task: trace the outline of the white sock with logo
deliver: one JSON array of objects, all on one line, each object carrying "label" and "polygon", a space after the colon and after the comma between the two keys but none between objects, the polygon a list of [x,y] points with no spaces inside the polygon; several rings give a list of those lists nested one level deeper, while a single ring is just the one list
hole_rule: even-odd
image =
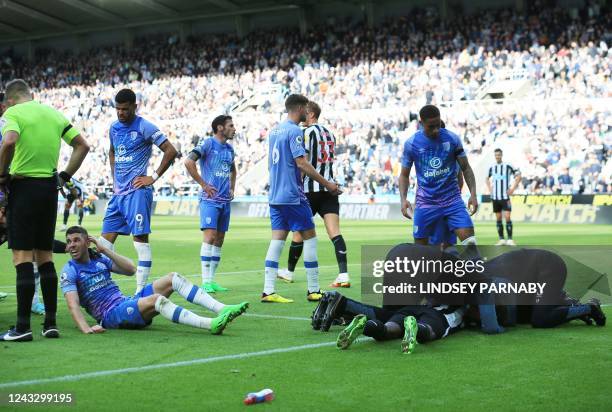
[{"label": "white sock with logo", "polygon": [[149,243],[133,242],[138,256],[138,262],[136,276],[137,286],[136,293],[146,286],[149,275],[151,270],[152,262],[152,257],[151,248]]},{"label": "white sock with logo", "polygon": [[212,249],[213,245],[203,242],[201,246],[200,253],[201,261],[202,283],[206,283],[211,282],[212,279],[210,271],[211,267],[211,263]]},{"label": "white sock with logo", "polygon": [[318,276],[319,268],[318,270],[317,249],[317,237],[312,238],[304,241],[303,256],[307,279],[308,288],[308,292],[311,293],[320,291]]},{"label": "white sock with logo", "polygon": [[271,294],[275,292],[275,284],[278,272],[278,263],[284,246],[285,240],[276,240],[272,239],[270,242],[266,257],[265,264],[265,277],[264,288],[263,292],[267,295]]},{"label": "white sock with logo", "polygon": [[207,329],[211,329],[211,318],[202,317],[186,309],[175,304],[165,297],[163,296],[159,296],[155,303],[155,310],[165,318],[173,322],[182,324],[198,328]]},{"label": "white sock with logo", "polygon": [[221,255],[221,247],[218,247],[213,245],[212,248],[212,252],[210,266],[210,275],[211,281],[214,281],[214,276],[215,278],[216,271],[220,263]]}]

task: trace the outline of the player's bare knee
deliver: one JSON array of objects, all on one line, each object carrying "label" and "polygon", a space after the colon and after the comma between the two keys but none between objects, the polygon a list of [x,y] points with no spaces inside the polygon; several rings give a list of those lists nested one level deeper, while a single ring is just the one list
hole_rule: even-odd
[{"label": "player's bare knee", "polygon": [[148,298],[153,298],[152,301],[154,302],[153,306],[156,312],[161,312],[162,307],[169,302],[170,302],[169,299],[162,295],[157,293],[152,295]]},{"label": "player's bare knee", "polygon": [[148,234],[144,234],[142,235],[135,235],[134,234],[133,239],[135,242],[144,243],[149,243],[149,238]]},{"label": "player's bare knee", "polygon": [[213,243],[214,246],[219,247],[219,248],[223,246],[225,235],[225,233],[223,232],[217,232],[217,234]]},{"label": "player's bare knee", "polygon": [[303,240],[308,240],[313,238],[316,237],[316,231],[314,228],[305,231],[301,231],[300,234],[302,236]]},{"label": "player's bare knee", "polygon": [[296,231],[297,232],[293,232],[292,241],[296,243],[302,243],[303,241],[303,239],[300,233]]}]

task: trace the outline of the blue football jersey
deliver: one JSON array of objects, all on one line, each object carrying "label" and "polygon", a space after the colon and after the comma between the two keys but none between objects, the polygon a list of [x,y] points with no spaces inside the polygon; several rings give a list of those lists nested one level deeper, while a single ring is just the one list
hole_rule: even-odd
[{"label": "blue football jersey", "polygon": [[405,142],[403,151],[402,162],[402,167],[411,167],[414,163],[418,185],[416,196],[416,207],[446,206],[452,204],[461,199],[457,178],[457,159],[466,156],[460,138],[455,134],[441,127],[438,138],[432,139],[426,136],[423,131],[418,131]]},{"label": "blue football jersey", "polygon": [[111,143],[114,149],[115,156],[114,175],[114,193],[117,195],[124,195],[136,190],[133,186],[132,182],[136,177],[147,175],[147,170],[152,151],[152,145],[160,146],[167,140],[166,136],[154,125],[140,116],[136,116],[134,120],[129,124],[125,124],[118,121],[113,122],[110,128],[109,135]]},{"label": "blue football jersey", "polygon": [[227,143],[223,144],[217,141],[213,136],[202,141],[201,144],[194,149],[200,156],[199,162],[202,179],[209,185],[213,186],[217,191],[213,198],[209,198],[205,191],[201,191],[200,199],[204,201],[219,203],[226,203],[230,201],[231,179],[230,180],[232,166],[234,162],[235,154],[231,145]]},{"label": "blue football jersey", "polygon": [[298,125],[287,119],[279,124],[271,130],[268,137],[269,143],[269,155],[268,159],[269,173],[269,204],[274,205],[298,205],[302,199],[306,199],[303,189],[301,173],[295,161],[296,158],[304,156],[306,153],[303,140],[303,133]]},{"label": "blue football jersey", "polygon": [[64,294],[71,291],[75,291],[78,293],[80,304],[96,321],[101,322],[106,312],[126,299],[115,282],[111,278],[112,261],[107,257],[103,255],[99,258],[93,259],[87,264],[81,264],[73,260],[68,261],[63,268],[60,278],[61,289]]}]

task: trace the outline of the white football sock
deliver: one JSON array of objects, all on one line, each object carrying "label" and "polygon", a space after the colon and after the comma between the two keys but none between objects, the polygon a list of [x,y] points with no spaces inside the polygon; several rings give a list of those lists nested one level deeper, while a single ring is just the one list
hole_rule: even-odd
[{"label": "white football sock", "polygon": [[100,236],[98,239],[98,243],[100,243],[100,245],[112,251],[116,250],[115,249],[115,245],[109,241],[104,238],[105,237]]},{"label": "white football sock", "polygon": [[152,256],[150,244],[148,243],[133,242],[138,256],[138,262],[136,276],[137,286],[136,293],[146,286],[149,275],[151,270],[152,262]]},{"label": "white football sock", "polygon": [[201,246],[200,253],[201,261],[202,283],[206,283],[211,282],[211,277],[210,273],[211,263],[212,249],[213,245],[203,242]]},{"label": "white football sock", "polygon": [[222,310],[226,306],[212,297],[199,287],[194,285],[181,275],[173,272],[172,283],[173,290],[190,302],[204,307],[216,313]]},{"label": "white football sock", "polygon": [[221,253],[221,247],[218,247],[213,245],[212,248],[212,252],[210,266],[210,275],[211,281],[214,281],[214,276],[215,278],[216,271],[220,263]]},{"label": "white football sock", "polygon": [[211,318],[201,317],[175,304],[165,297],[161,296],[155,301],[155,310],[161,314],[165,318],[173,322],[204,329],[211,329]]},{"label": "white football sock", "polygon": [[318,279],[318,272],[317,249],[317,237],[312,238],[304,241],[303,256],[307,279],[308,288],[308,292],[311,293],[320,291]]},{"label": "white football sock", "polygon": [[264,288],[263,292],[267,295],[271,294],[275,292],[275,285],[276,279],[278,272],[278,263],[284,246],[285,240],[274,240],[273,238],[270,242],[266,257],[265,264],[265,277]]}]

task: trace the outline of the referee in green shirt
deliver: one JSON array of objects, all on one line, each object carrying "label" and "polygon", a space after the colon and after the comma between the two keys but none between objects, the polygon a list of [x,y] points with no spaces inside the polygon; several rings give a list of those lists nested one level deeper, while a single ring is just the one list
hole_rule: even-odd
[{"label": "referee in green shirt", "polygon": [[[30,329],[30,308],[35,289],[33,261],[38,264],[45,311],[45,318],[42,335],[48,338],[56,338],[60,336],[56,324],[57,296],[57,275],[53,261],[52,251],[57,212],[58,188],[78,170],[89,150],[89,146],[80,134],[61,113],[50,107],[34,101],[29,86],[24,80],[16,79],[6,85],[4,103],[7,108],[0,122],[0,133],[2,137],[0,148],[0,191],[8,194],[7,219],[8,245],[13,254],[13,262],[16,268],[17,320],[16,326],[0,336],[1,341],[32,341],[32,333]],[[72,146],[73,150],[68,165],[57,177],[55,172],[58,162],[61,140]]]}]

